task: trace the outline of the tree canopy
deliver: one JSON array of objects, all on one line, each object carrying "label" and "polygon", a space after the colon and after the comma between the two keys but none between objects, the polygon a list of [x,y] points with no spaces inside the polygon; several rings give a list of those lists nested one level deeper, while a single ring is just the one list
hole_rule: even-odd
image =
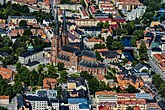
[{"label": "tree canopy", "polygon": [[155,74],[152,76],[152,82],[158,90],[162,97],[165,97],[165,81],[159,76],[161,75]]},{"label": "tree canopy", "polygon": [[19,23],[19,26],[22,27],[26,27],[27,26],[27,22],[25,20],[21,20]]},{"label": "tree canopy", "polygon": [[140,46],[139,50],[137,51],[139,51],[140,59],[141,60],[148,60],[148,58],[147,49],[145,44],[144,41],[143,41]]}]

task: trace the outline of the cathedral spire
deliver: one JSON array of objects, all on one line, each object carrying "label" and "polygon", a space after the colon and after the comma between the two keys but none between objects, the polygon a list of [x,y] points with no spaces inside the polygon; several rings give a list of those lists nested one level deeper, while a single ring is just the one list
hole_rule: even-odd
[{"label": "cathedral spire", "polygon": [[67,34],[67,30],[66,19],[66,13],[64,9],[63,16],[63,22],[62,29],[62,33],[66,35]]},{"label": "cathedral spire", "polygon": [[55,23],[55,29],[54,32],[55,30],[55,35],[59,36],[59,27],[58,14],[58,8],[59,7],[55,6],[55,13],[54,17]]}]

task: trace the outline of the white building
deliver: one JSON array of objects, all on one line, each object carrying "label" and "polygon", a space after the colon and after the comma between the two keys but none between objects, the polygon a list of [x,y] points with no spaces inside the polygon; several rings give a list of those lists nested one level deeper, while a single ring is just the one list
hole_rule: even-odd
[{"label": "white building", "polygon": [[79,10],[80,6],[81,7],[83,6],[80,4],[72,4],[74,5],[66,4],[61,4],[57,6],[61,8],[61,9],[70,10]]},{"label": "white building", "polygon": [[138,18],[142,17],[145,12],[146,8],[146,6],[139,6],[138,8],[134,9],[130,12],[127,12],[127,19],[126,17],[127,20],[132,21],[136,19],[137,18]]},{"label": "white building", "polygon": [[83,42],[84,40],[84,45],[91,49],[95,47],[93,46],[96,44],[103,44],[103,41],[101,39],[91,38],[84,38]]},{"label": "white building", "polygon": [[59,102],[60,101],[56,100],[57,92],[56,90],[48,90],[40,89],[42,90],[37,90],[35,94],[31,94],[30,92],[30,94],[26,94],[26,98],[25,98],[26,100],[25,101],[29,103],[30,103],[30,104],[32,108],[32,110],[46,110],[44,109],[53,110],[59,110]]},{"label": "white building", "polygon": [[22,64],[28,64],[28,63],[36,61],[44,57],[44,55],[43,50],[35,49],[34,48],[34,47],[30,45],[31,46],[28,46],[27,52],[23,53],[20,57],[19,55],[18,62],[20,62]]},{"label": "white building", "polygon": [[0,0],[0,4],[3,5],[4,5],[5,1],[6,0]]},{"label": "white building", "polygon": [[88,14],[89,15],[85,9],[81,7],[79,9],[80,14],[82,19],[88,19],[89,18]]}]

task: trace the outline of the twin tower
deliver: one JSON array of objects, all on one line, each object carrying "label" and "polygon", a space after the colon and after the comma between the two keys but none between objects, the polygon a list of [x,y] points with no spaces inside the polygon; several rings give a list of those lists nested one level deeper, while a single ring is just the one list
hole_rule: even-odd
[{"label": "twin tower", "polygon": [[[55,11],[54,18],[55,22],[54,33],[54,37],[52,39],[51,56],[53,58],[51,59],[52,63],[55,63],[56,65],[57,60],[56,62],[59,53],[63,45],[68,45],[69,41],[68,35],[67,32],[68,34],[66,20],[66,14],[64,9],[63,16],[63,21],[62,26],[60,26],[60,22],[59,24],[58,17],[58,9],[59,8],[55,7]],[[62,29],[60,28],[61,27],[62,27]]]}]

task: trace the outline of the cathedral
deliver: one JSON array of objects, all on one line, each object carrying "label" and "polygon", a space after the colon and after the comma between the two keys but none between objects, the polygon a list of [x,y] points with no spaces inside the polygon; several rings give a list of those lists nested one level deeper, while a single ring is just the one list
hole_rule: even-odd
[{"label": "cathedral", "polygon": [[87,71],[92,74],[96,76],[97,75],[101,73],[101,74],[105,75],[107,71],[106,67],[105,66],[102,62],[99,62],[96,58],[95,52],[87,50],[84,50],[82,44],[83,46],[83,40],[81,40],[79,47],[72,45],[69,42],[67,27],[66,20],[66,15],[64,10],[63,16],[63,20],[61,33],[59,27],[58,15],[58,11],[56,8],[55,19],[55,23],[54,36],[52,39],[51,56],[51,63],[55,65],[59,63],[59,62],[64,63],[65,67],[73,70],[76,72]]}]

